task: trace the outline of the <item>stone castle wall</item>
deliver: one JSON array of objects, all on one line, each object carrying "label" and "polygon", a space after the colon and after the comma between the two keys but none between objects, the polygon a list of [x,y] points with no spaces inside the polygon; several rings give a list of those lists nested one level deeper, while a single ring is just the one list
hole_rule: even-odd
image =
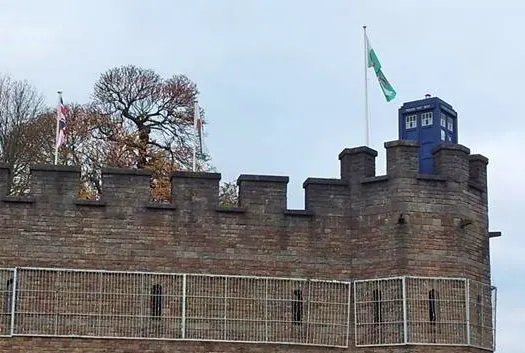
[{"label": "stone castle wall", "polygon": [[[418,145],[410,141],[393,141],[385,144],[387,151],[387,175],[375,176],[375,151],[365,147],[346,149],[340,154],[341,174],[337,179],[308,178],[304,183],[305,210],[288,210],[286,198],[288,178],[283,176],[241,175],[238,179],[240,204],[234,208],[219,208],[218,201],[220,174],[179,172],[172,176],[172,204],[152,204],[150,193],[150,174],[136,170],[107,169],[103,171],[103,193],[100,201],[77,200],[80,174],[79,168],[48,166],[31,169],[31,193],[25,198],[4,197],[0,203],[0,267],[38,267],[232,275],[291,277],[346,281],[408,275],[463,278],[490,283],[489,235],[488,229],[486,157],[472,154],[462,145],[443,145],[435,150],[436,175],[418,175]],[[217,343],[157,342],[127,341],[121,345],[112,340],[33,339],[13,337],[0,339],[0,347],[8,347],[11,352],[44,351],[48,349],[58,352],[82,351],[92,343],[91,351],[108,349],[117,352],[131,351],[132,347],[144,351],[178,352],[184,350],[208,352],[262,351],[264,346]],[[389,351],[438,352],[440,348],[431,346],[427,348],[359,348],[364,352]],[[331,350],[326,348],[268,346],[268,351],[307,352]],[[0,166],[0,195],[6,195],[8,169]],[[473,348],[454,348],[454,352],[475,352]],[[350,333],[349,349],[354,350],[354,334]]]}]

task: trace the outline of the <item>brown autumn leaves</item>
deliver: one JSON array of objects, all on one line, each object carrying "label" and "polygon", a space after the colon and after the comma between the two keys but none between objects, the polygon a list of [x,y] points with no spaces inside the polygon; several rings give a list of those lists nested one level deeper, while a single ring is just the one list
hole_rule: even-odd
[{"label": "brown autumn leaves", "polygon": [[[151,185],[153,199],[160,201],[170,200],[170,174],[178,170],[191,170],[194,143],[197,137],[193,129],[194,104],[199,93],[195,84],[184,75],[176,75],[166,79],[151,70],[130,65],[110,69],[101,75],[95,83],[91,101],[83,104],[69,102],[65,94],[64,101],[69,110],[67,128],[67,144],[59,149],[59,164],[80,166],[82,171],[80,198],[98,198],[102,191],[100,173],[103,167],[134,168],[151,170],[153,174]],[[0,163],[6,163],[11,169],[11,194],[22,194],[27,191],[29,183],[29,166],[36,164],[52,164],[54,157],[56,118],[56,107],[47,107],[40,93],[28,82],[17,81],[7,76],[0,76]],[[236,204],[236,192],[234,183],[227,183],[221,187],[221,200],[226,204]],[[197,153],[197,170],[208,171],[212,169],[209,156],[205,153]],[[205,119],[204,112],[201,108],[201,118]]]}]

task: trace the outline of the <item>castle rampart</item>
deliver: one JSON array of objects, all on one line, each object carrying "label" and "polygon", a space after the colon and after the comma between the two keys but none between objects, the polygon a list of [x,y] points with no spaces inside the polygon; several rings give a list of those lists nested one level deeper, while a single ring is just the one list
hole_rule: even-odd
[{"label": "castle rampart", "polygon": [[[231,209],[220,208],[218,203],[219,173],[177,172],[172,177],[172,204],[157,204],[152,202],[150,192],[150,173],[140,170],[104,169],[102,175],[103,194],[99,201],[78,200],[80,170],[74,167],[40,166],[31,169],[31,191],[23,198],[4,197],[0,208],[6,222],[13,225],[5,235],[22,242],[16,246],[21,256],[14,256],[6,247],[3,255],[5,265],[24,259],[24,252],[30,253],[31,265],[47,257],[35,256],[34,233],[47,231],[46,238],[61,242],[65,248],[81,249],[74,244],[76,237],[85,238],[84,228],[100,235],[82,242],[98,249],[88,256],[92,260],[113,236],[126,243],[131,252],[140,252],[142,247],[161,252],[167,248],[156,249],[156,244],[188,246],[176,259],[165,259],[164,269],[188,265],[183,258],[202,249],[189,250],[202,242],[209,244],[210,258],[225,259],[231,257],[231,272],[237,273],[247,268],[245,264],[234,266],[266,252],[270,258],[282,253],[278,267],[321,257],[320,263],[311,267],[320,276],[326,262],[330,263],[324,275],[329,278],[366,277],[411,272],[424,275],[445,274],[455,276],[471,276],[476,280],[489,281],[488,262],[485,256],[467,258],[459,255],[468,247],[478,246],[479,253],[487,254],[486,157],[470,155],[468,149],[460,145],[442,145],[435,150],[437,175],[421,175],[417,173],[417,144],[411,141],[393,141],[385,144],[387,151],[387,175],[375,176],[375,151],[365,147],[346,149],[340,154],[341,179],[308,178],[304,183],[305,195],[305,210],[288,210],[286,200],[288,176],[241,175],[238,179],[239,195],[238,207]],[[5,195],[8,169],[0,168],[1,187]],[[63,265],[72,265],[78,257],[72,255]],[[155,265],[149,262],[139,267],[155,269]],[[188,267],[201,271],[202,264]],[[434,244],[431,249],[424,248],[430,243]],[[257,268],[268,269],[257,264]]]},{"label": "castle rampart", "polygon": [[[419,175],[418,143],[412,141],[394,141],[385,143],[387,154],[387,175],[375,175],[376,150],[364,147],[343,150],[339,156],[341,171],[340,177],[335,179],[307,178],[304,183],[305,210],[287,210],[287,176],[243,175],[238,177],[239,201],[235,208],[222,208],[218,201],[220,173],[176,172],[171,178],[172,200],[170,204],[153,203],[150,192],[150,173],[140,170],[106,169],[102,171],[102,196],[100,200],[77,200],[81,171],[78,167],[40,166],[31,168],[30,191],[24,198],[7,197],[8,168],[0,166],[0,220],[2,248],[0,255],[0,268],[39,267],[227,275],[266,276],[350,282],[357,280],[410,276],[460,278],[490,284],[489,236],[487,210],[487,159],[480,155],[471,155],[469,149],[460,145],[440,145],[434,151],[436,173]],[[389,327],[388,336],[395,341],[403,322]],[[414,337],[424,335],[426,330],[413,328]],[[386,288],[405,288],[393,280]],[[476,352],[466,347],[453,352]],[[421,351],[409,346],[401,351]],[[350,334],[349,345],[353,347],[355,340]],[[196,351],[208,351],[190,344]],[[252,348],[234,348],[245,352]],[[438,352],[442,348],[433,347],[431,351]]]}]

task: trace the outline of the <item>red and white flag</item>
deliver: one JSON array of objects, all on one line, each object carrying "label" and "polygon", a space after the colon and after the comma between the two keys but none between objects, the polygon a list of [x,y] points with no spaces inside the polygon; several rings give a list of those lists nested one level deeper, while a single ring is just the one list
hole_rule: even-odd
[{"label": "red and white flag", "polygon": [[58,148],[66,143],[66,133],[67,119],[67,115],[68,111],[66,106],[64,105],[61,93],[59,93],[59,102],[57,110],[57,126],[56,147]]}]

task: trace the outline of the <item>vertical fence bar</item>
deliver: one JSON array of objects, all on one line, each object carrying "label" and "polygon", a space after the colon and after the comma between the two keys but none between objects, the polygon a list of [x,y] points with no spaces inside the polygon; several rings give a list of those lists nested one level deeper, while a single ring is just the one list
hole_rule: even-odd
[{"label": "vertical fence bar", "polygon": [[10,330],[10,334],[12,337],[15,333],[15,320],[16,304],[18,296],[18,268],[14,268],[13,277],[13,285],[12,287],[13,289],[11,294],[8,293],[8,295],[11,295],[11,305]]},{"label": "vertical fence bar", "polygon": [[267,277],[265,280],[265,341],[268,342],[268,283],[269,279]]},{"label": "vertical fence bar", "polygon": [[356,288],[357,288],[356,282],[354,282],[354,287],[353,285],[354,293],[354,345],[358,346],[357,345],[358,340],[357,338],[358,332],[357,325],[358,320],[357,319],[357,292]]},{"label": "vertical fence bar", "polygon": [[55,328],[54,330],[55,336],[58,335],[58,329],[59,325],[58,318],[59,315],[58,310],[59,306],[58,301],[59,290],[58,292],[59,281],[58,279],[60,276],[61,271],[56,271],[58,272],[48,272],[48,275],[53,275],[54,273],[54,295],[53,299],[55,312]]},{"label": "vertical fence bar", "polygon": [[223,330],[223,340],[226,340],[227,338],[227,297],[228,289],[227,291],[228,281],[228,277],[225,277],[224,286],[224,307]]},{"label": "vertical fence bar", "polygon": [[408,342],[408,317],[407,298],[406,277],[407,276],[403,276],[402,279],[402,290],[403,310],[403,333],[404,337],[403,341],[406,345]]},{"label": "vertical fence bar", "polygon": [[467,345],[470,345],[471,341],[470,326],[470,280],[466,279],[465,280],[465,295],[466,315],[466,327],[467,341]]},{"label": "vertical fence bar", "polygon": [[306,282],[308,286],[307,302],[306,315],[306,341],[303,343],[308,343],[310,338],[310,321],[311,301],[311,284],[310,282]]},{"label": "vertical fence bar", "polygon": [[494,286],[490,286],[491,296],[491,303],[492,301],[492,292],[494,292],[494,296],[493,300],[494,300],[492,311],[493,326],[492,328],[493,340],[492,338],[493,343],[493,347],[492,348],[494,352],[496,349],[496,317],[497,297],[497,288]]},{"label": "vertical fence bar", "polygon": [[143,272],[140,276],[140,288],[138,296],[138,300],[140,307],[140,316],[139,323],[140,321],[140,326],[142,329],[142,336],[146,336],[145,335],[146,330],[144,329],[146,321],[145,316],[146,315],[145,310],[146,304],[144,299],[145,297],[145,292],[144,279],[145,275]]},{"label": "vertical fence bar", "polygon": [[347,325],[346,332],[346,347],[349,347],[350,326],[351,306],[351,295],[352,285],[350,282],[346,284],[347,286],[348,292],[347,311],[347,318],[346,327]]},{"label": "vertical fence bar", "polygon": [[[63,290],[63,294],[65,306],[63,310],[65,314],[69,312],[67,304],[71,302],[71,296],[72,278],[74,278],[74,273],[70,273],[70,275],[65,277],[63,280],[63,284],[64,286]],[[70,325],[64,325],[63,329],[62,327],[62,332],[66,332],[68,334],[75,331],[75,328],[71,328],[70,319],[70,315],[64,315],[62,322],[66,322]],[[59,325],[62,323],[58,323]]]},{"label": "vertical fence bar", "polygon": [[182,281],[182,299],[181,328],[181,335],[182,339],[185,339],[186,313],[186,274],[183,274]]},{"label": "vertical fence bar", "polygon": [[98,314],[96,320],[97,324],[96,331],[100,335],[104,335],[102,331],[102,324],[103,306],[102,308],[103,303],[106,298],[103,294],[103,274],[104,273],[100,272],[97,277],[98,277],[98,294],[97,296],[99,300],[98,303]]},{"label": "vertical fence bar", "polygon": [[479,336],[478,341],[479,339],[478,346],[485,347],[484,343],[485,329],[484,319],[485,315],[485,307],[486,287],[483,283],[477,282],[476,286],[477,292],[477,296],[480,296],[480,300],[476,300],[476,305],[480,307],[478,309],[480,318],[478,320],[478,326]]}]

